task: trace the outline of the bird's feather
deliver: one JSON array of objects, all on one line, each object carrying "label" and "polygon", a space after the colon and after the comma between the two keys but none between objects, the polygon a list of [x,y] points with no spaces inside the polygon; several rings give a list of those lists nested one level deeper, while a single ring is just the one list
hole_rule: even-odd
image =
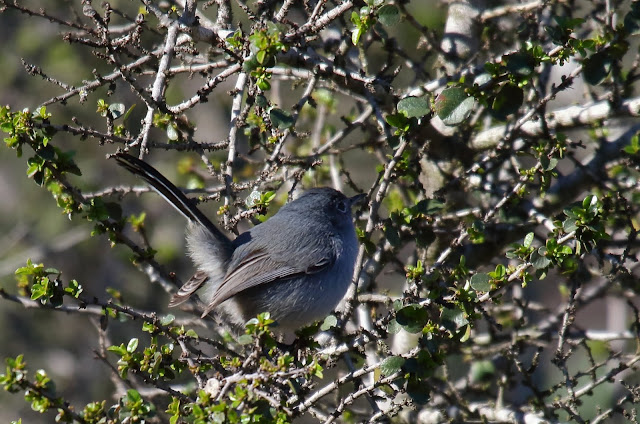
[{"label": "bird's feather", "polygon": [[198,271],[185,283],[184,283],[177,293],[174,294],[171,299],[168,306],[173,307],[177,306],[183,303],[189,299],[203,284],[209,280],[209,277],[207,273],[203,271]]},{"label": "bird's feather", "polygon": [[322,256],[314,256],[312,261],[307,261],[303,258],[297,261],[284,262],[276,260],[263,249],[250,251],[234,268],[230,269],[207,306],[202,316],[205,316],[218,305],[238,293],[263,284],[300,277],[306,275],[318,273],[331,267],[335,260],[335,257],[330,249],[326,249]]}]

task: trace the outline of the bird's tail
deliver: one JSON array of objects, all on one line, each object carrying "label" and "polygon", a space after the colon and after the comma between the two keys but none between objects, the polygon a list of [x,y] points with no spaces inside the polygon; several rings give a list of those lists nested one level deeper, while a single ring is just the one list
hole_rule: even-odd
[{"label": "bird's tail", "polygon": [[204,227],[222,244],[232,250],[231,243],[228,237],[221,232],[193,203],[188,197],[158,171],[150,165],[143,161],[126,153],[120,152],[113,155],[119,165],[123,167],[133,174],[142,178],[159,194],[170,204],[184,216],[189,220]]}]

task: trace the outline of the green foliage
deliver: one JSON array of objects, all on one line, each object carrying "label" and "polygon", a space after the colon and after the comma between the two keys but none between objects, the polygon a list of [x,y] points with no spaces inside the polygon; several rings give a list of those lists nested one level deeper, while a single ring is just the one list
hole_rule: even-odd
[{"label": "green foliage", "polygon": [[269,21],[266,27],[258,30],[249,36],[249,47],[252,54],[243,64],[245,70],[250,71],[250,75],[254,80],[257,87],[263,91],[268,91],[272,87],[269,81],[271,78],[271,73],[267,71],[267,68],[275,64],[276,55],[280,52],[284,52],[288,50],[288,45],[282,42],[282,27]]},{"label": "green foliage", "polygon": [[26,266],[17,269],[15,273],[20,288],[30,295],[31,300],[37,300],[44,305],[50,304],[54,307],[62,306],[64,294],[77,298],[83,292],[82,286],[75,280],[71,280],[66,288],[60,278],[61,272],[54,268],[44,268],[44,264],[34,264],[28,258]]},{"label": "green foliage", "polygon": [[117,410],[117,420],[122,421],[130,420],[133,422],[138,422],[142,424],[147,422],[147,419],[153,418],[156,414],[155,408],[154,404],[144,400],[137,391],[133,389],[128,389],[126,395],[121,398]]},{"label": "green foliage", "polygon": [[32,410],[40,413],[44,413],[51,409],[57,411],[56,422],[68,423],[81,421],[82,417],[74,414],[68,407],[63,399],[57,396],[55,384],[48,376],[44,370],[37,370],[34,375],[33,379],[29,380],[25,361],[24,363],[22,354],[14,358],[6,358],[6,370],[4,374],[0,374],[0,382],[6,391],[15,393],[23,390],[25,402],[30,403]]},{"label": "green foliage", "polygon": [[35,181],[40,186],[46,185],[52,181],[62,177],[67,173],[81,176],[80,170],[72,159],[74,152],[64,152],[49,143],[57,131],[47,122],[52,115],[47,113],[45,107],[41,107],[38,111],[32,114],[27,110],[12,113],[8,106],[1,106],[0,111],[0,129],[9,135],[4,139],[6,146],[17,150],[18,156],[22,156],[24,145],[29,146],[36,154],[28,159],[28,166],[27,175]]},{"label": "green foliage", "polygon": [[136,338],[131,339],[126,346],[122,344],[118,346],[110,346],[108,350],[116,354],[119,358],[117,364],[120,375],[123,379],[127,378],[129,372],[133,371],[142,374],[147,378],[162,381],[172,381],[184,370],[185,366],[178,360],[173,358],[173,354],[175,349],[175,344],[171,342],[159,345],[158,336],[153,336],[150,345],[139,352],[137,351],[139,340]]},{"label": "green foliage", "polygon": [[183,142],[185,139],[193,134],[194,126],[190,122],[183,120],[176,120],[171,115],[156,113],[153,117],[153,126],[161,129],[165,131],[167,137],[170,142]]},{"label": "green foliage", "polygon": [[576,246],[576,254],[580,254],[591,250],[601,241],[609,238],[604,225],[604,219],[606,219],[604,205],[595,195],[589,195],[583,201],[568,208],[563,211],[567,218],[562,224],[563,230],[568,233],[576,231],[576,239],[578,243]]},{"label": "green foliage", "polygon": [[366,0],[366,5],[358,10],[351,13],[351,23],[355,26],[351,31],[351,40],[354,45],[358,45],[361,38],[365,34],[378,22],[387,27],[391,27],[399,23],[402,17],[397,6],[389,4],[385,4],[384,0]]}]

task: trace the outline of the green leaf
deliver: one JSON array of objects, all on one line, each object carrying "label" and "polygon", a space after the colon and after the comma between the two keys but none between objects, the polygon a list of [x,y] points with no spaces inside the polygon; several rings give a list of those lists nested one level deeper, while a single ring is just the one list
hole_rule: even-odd
[{"label": "green leaf", "polygon": [[124,115],[126,109],[124,104],[122,103],[116,103],[115,104],[111,104],[108,108],[112,115],[113,119],[117,119],[122,116]]},{"label": "green leaf", "polygon": [[272,123],[276,128],[280,130],[284,130],[292,127],[295,122],[293,117],[287,112],[281,109],[277,108],[273,108],[269,113],[270,119]]},{"label": "green leaf", "polygon": [[76,298],[78,298],[81,293],[84,292],[82,286],[77,282],[78,281],[74,279],[69,282],[69,286],[68,287],[64,289],[65,293],[66,293]]},{"label": "green leaf", "polygon": [[444,204],[442,201],[435,199],[423,199],[410,208],[412,215],[421,214],[431,215],[440,212],[444,208]]},{"label": "green leaf", "polygon": [[[458,308],[454,308],[450,309],[446,307],[442,309],[441,318],[442,323],[444,327],[453,330],[457,330],[470,323],[469,322],[464,311]],[[453,328],[449,325],[446,324],[448,323],[455,325]]]},{"label": "green leaf", "polygon": [[363,31],[362,27],[357,27],[352,30],[352,41],[353,45],[357,45],[359,40],[361,36],[364,31]]},{"label": "green leaf", "polygon": [[459,125],[469,117],[474,105],[474,98],[467,95],[464,89],[460,87],[451,87],[442,91],[435,100],[434,109],[438,116],[446,125],[451,126]]},{"label": "green leaf", "polygon": [[389,323],[387,327],[387,332],[390,334],[398,334],[402,328],[395,319],[392,319]]},{"label": "green leaf", "polygon": [[430,389],[429,385],[425,384],[419,380],[409,380],[406,388],[407,394],[412,400],[415,404],[420,405],[426,405],[430,398]]},{"label": "green leaf", "polygon": [[489,275],[482,273],[477,273],[471,277],[470,283],[472,288],[477,291],[484,292],[488,292],[491,290],[490,279]]},{"label": "green leaf", "polygon": [[405,358],[398,356],[390,356],[385,359],[380,366],[380,371],[384,376],[388,376],[397,372],[400,371],[405,362]]},{"label": "green leaf", "polygon": [[490,382],[492,381],[495,375],[496,371],[495,367],[490,360],[479,360],[472,363],[469,373],[471,378],[471,381],[475,383]]},{"label": "green leaf", "polygon": [[50,145],[43,145],[43,147],[38,149],[37,151],[37,155],[42,158],[49,161],[55,159],[55,155],[56,153],[54,148]]},{"label": "green leaf", "polygon": [[504,265],[500,264],[498,264],[493,272],[489,273],[490,277],[494,279],[500,280],[506,276],[506,269]]},{"label": "green leaf", "polygon": [[263,108],[267,107],[269,104],[268,100],[264,95],[260,94],[255,96],[255,104],[260,107]]},{"label": "green leaf", "polygon": [[1,130],[6,133],[11,133],[13,130],[14,126],[12,122],[10,121],[6,121],[1,123],[0,126],[0,130]]},{"label": "green leaf", "polygon": [[136,338],[132,338],[129,342],[126,348],[126,351],[129,353],[133,353],[137,349],[139,342],[140,341]]},{"label": "green leaf", "polygon": [[[34,300],[47,296],[48,292],[49,284],[49,280],[46,276],[40,280],[40,283],[36,283],[32,285],[31,290],[31,299]],[[43,302],[45,301],[47,300],[43,300]]]},{"label": "green leaf", "polygon": [[383,6],[379,9],[377,13],[379,22],[386,26],[391,26],[395,25],[400,21],[401,17],[398,9],[396,6],[387,4]]},{"label": "green leaf", "polygon": [[121,356],[125,355],[127,353],[126,349],[123,345],[115,346],[117,345],[112,345],[107,348],[108,351],[113,352]]},{"label": "green leaf", "polygon": [[129,389],[128,391],[127,389],[127,394],[126,396],[128,401],[132,403],[135,403],[141,401],[142,399],[139,393],[134,389]]},{"label": "green leaf", "polygon": [[132,104],[126,112],[123,117],[123,121],[126,121],[134,109],[136,105],[137,104]]},{"label": "green leaf", "polygon": [[397,107],[398,112],[402,113],[409,118],[414,117],[420,117],[424,116],[429,113],[430,109],[430,105],[428,99],[425,97],[408,97],[399,101]]},{"label": "green leaf", "polygon": [[523,52],[517,52],[504,56],[503,59],[506,63],[506,67],[511,73],[523,76],[527,76],[531,75],[534,71],[535,65],[535,59],[529,53]]},{"label": "green leaf", "polygon": [[524,241],[523,243],[524,247],[529,248],[531,245],[534,239],[534,234],[532,231],[525,236]]},{"label": "green leaf", "polygon": [[396,316],[396,320],[407,332],[415,334],[420,333],[428,321],[428,313],[426,309],[421,306],[416,304],[412,304],[404,307],[397,312]]},{"label": "green leaf", "polygon": [[555,14],[554,19],[562,29],[573,29],[578,26],[585,22],[585,19],[581,18],[574,18],[566,16],[556,15]]},{"label": "green leaf", "polygon": [[524,99],[524,94],[521,88],[512,84],[504,84],[495,97],[492,106],[491,113],[494,118],[504,121],[510,114],[516,113],[522,104]]},{"label": "green leaf", "polygon": [[164,326],[167,326],[171,324],[175,321],[175,316],[171,314],[170,314],[163,316],[160,321],[160,324]]},{"label": "green leaf", "polygon": [[259,67],[260,67],[260,63],[258,61],[256,57],[256,54],[251,54],[249,57],[244,60],[243,65],[243,70],[247,72],[250,72],[254,70]]},{"label": "green leaf", "polygon": [[578,219],[572,218],[567,218],[563,223],[563,230],[568,233],[569,233],[578,229],[577,220]]},{"label": "green leaf", "polygon": [[257,59],[258,63],[263,64],[265,61],[266,56],[267,52],[265,50],[261,50],[256,53],[256,61]]},{"label": "green leaf", "polygon": [[390,223],[387,223],[384,227],[384,231],[385,237],[393,247],[396,247],[400,246],[401,241],[397,228]]},{"label": "green leaf", "polygon": [[263,91],[267,91],[270,90],[271,86],[270,82],[267,79],[263,78],[259,78],[256,83],[257,87],[261,90]]},{"label": "green leaf", "polygon": [[169,124],[166,129],[166,133],[169,140],[173,141],[177,141],[179,137],[179,134],[174,124]]},{"label": "green leaf", "polygon": [[611,70],[612,62],[610,56],[607,52],[603,51],[595,54],[583,61],[583,73],[585,82],[591,85],[597,85],[607,77]]},{"label": "green leaf", "polygon": [[391,114],[387,115],[385,119],[387,123],[393,127],[401,129],[407,129],[408,127],[408,118],[402,113],[397,113],[395,114]]},{"label": "green leaf", "polygon": [[590,209],[597,205],[598,201],[598,200],[597,196],[591,194],[587,196],[586,196],[582,203],[583,208],[586,210]]},{"label": "green leaf", "polygon": [[262,205],[268,206],[272,200],[276,197],[276,192],[274,191],[267,191],[261,195],[260,201]]},{"label": "green leaf", "polygon": [[330,315],[325,318],[325,319],[320,327],[321,332],[322,331],[327,331],[331,328],[335,327],[337,324],[337,319],[334,315]]},{"label": "green leaf", "polygon": [[544,269],[548,267],[551,263],[550,259],[543,255],[537,250],[538,251],[534,251],[531,255],[531,259],[530,259],[532,264],[535,269]]},{"label": "green leaf", "polygon": [[464,342],[463,343],[470,339],[471,331],[471,325],[467,324],[464,328],[464,330],[460,338],[460,342]]},{"label": "green leaf", "polygon": [[237,338],[237,342],[241,345],[247,345],[252,343],[253,342],[253,338],[251,335],[247,334],[243,334]]},{"label": "green leaf", "polygon": [[625,146],[623,150],[627,153],[631,155],[637,154],[640,150],[640,138],[638,134],[635,134],[635,135],[631,137],[630,144],[626,146]]},{"label": "green leaf", "polygon": [[543,167],[544,171],[549,171],[553,170],[557,166],[558,160],[558,159],[554,157],[549,158],[545,156],[541,158],[540,162]]}]

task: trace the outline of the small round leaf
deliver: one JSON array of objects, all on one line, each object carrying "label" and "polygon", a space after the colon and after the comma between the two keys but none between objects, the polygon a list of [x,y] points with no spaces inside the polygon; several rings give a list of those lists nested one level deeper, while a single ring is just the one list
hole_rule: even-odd
[{"label": "small round leaf", "polygon": [[244,334],[237,338],[237,342],[241,345],[247,345],[252,343],[253,341],[253,337],[250,336],[252,335]]},{"label": "small round leaf", "polygon": [[175,316],[171,314],[170,314],[163,316],[160,321],[161,325],[166,326],[170,325],[171,324],[175,321]]},{"label": "small round leaf", "polygon": [[484,292],[488,292],[491,290],[491,286],[489,282],[490,280],[489,275],[482,273],[477,273],[471,277],[470,283],[472,288],[477,291]]},{"label": "small round leaf", "polygon": [[445,307],[442,309],[441,316],[441,322],[444,327],[453,331],[457,330],[470,323],[469,322],[464,312],[460,309],[456,307],[451,309]]},{"label": "small round leaf", "polygon": [[136,338],[132,338],[129,342],[126,348],[127,353],[131,353],[135,352],[138,346],[139,340]]},{"label": "small round leaf", "polygon": [[169,124],[166,129],[166,133],[169,140],[173,141],[177,141],[179,138],[179,134],[176,128],[173,124]]},{"label": "small round leaf", "polygon": [[425,97],[408,97],[399,101],[397,106],[398,112],[402,113],[409,118],[414,117],[418,118],[424,116],[429,113],[430,107],[428,99]]},{"label": "small round leaf", "polygon": [[325,319],[320,328],[321,331],[327,331],[331,328],[335,327],[337,324],[337,319],[334,315],[330,315],[325,318]]},{"label": "small round leaf", "polygon": [[413,334],[420,333],[428,321],[428,311],[416,303],[412,305],[409,305],[401,309],[397,312],[396,319],[397,323],[401,326],[408,332]]},{"label": "small round leaf", "polygon": [[468,118],[474,105],[474,98],[467,95],[464,89],[460,87],[451,87],[442,91],[436,98],[434,109],[438,116],[443,122],[445,125],[452,126],[458,125]]},{"label": "small round leaf", "polygon": [[287,112],[281,109],[277,108],[273,108],[270,112],[270,119],[272,123],[276,128],[280,130],[284,130],[292,127],[295,122],[292,116]]},{"label": "small round leaf", "polygon": [[387,4],[389,5],[385,5],[378,10],[378,19],[383,25],[387,26],[391,26],[395,25],[400,21],[401,17],[398,9],[396,6]]},{"label": "small round leaf", "polygon": [[115,103],[110,105],[109,106],[109,111],[110,111],[113,118],[114,119],[116,119],[122,116],[125,112],[125,105],[121,103]]},{"label": "small round leaf", "polygon": [[380,370],[383,375],[388,376],[395,373],[399,371],[404,364],[405,363],[405,359],[401,357],[397,356],[390,356],[385,359],[380,366]]}]

